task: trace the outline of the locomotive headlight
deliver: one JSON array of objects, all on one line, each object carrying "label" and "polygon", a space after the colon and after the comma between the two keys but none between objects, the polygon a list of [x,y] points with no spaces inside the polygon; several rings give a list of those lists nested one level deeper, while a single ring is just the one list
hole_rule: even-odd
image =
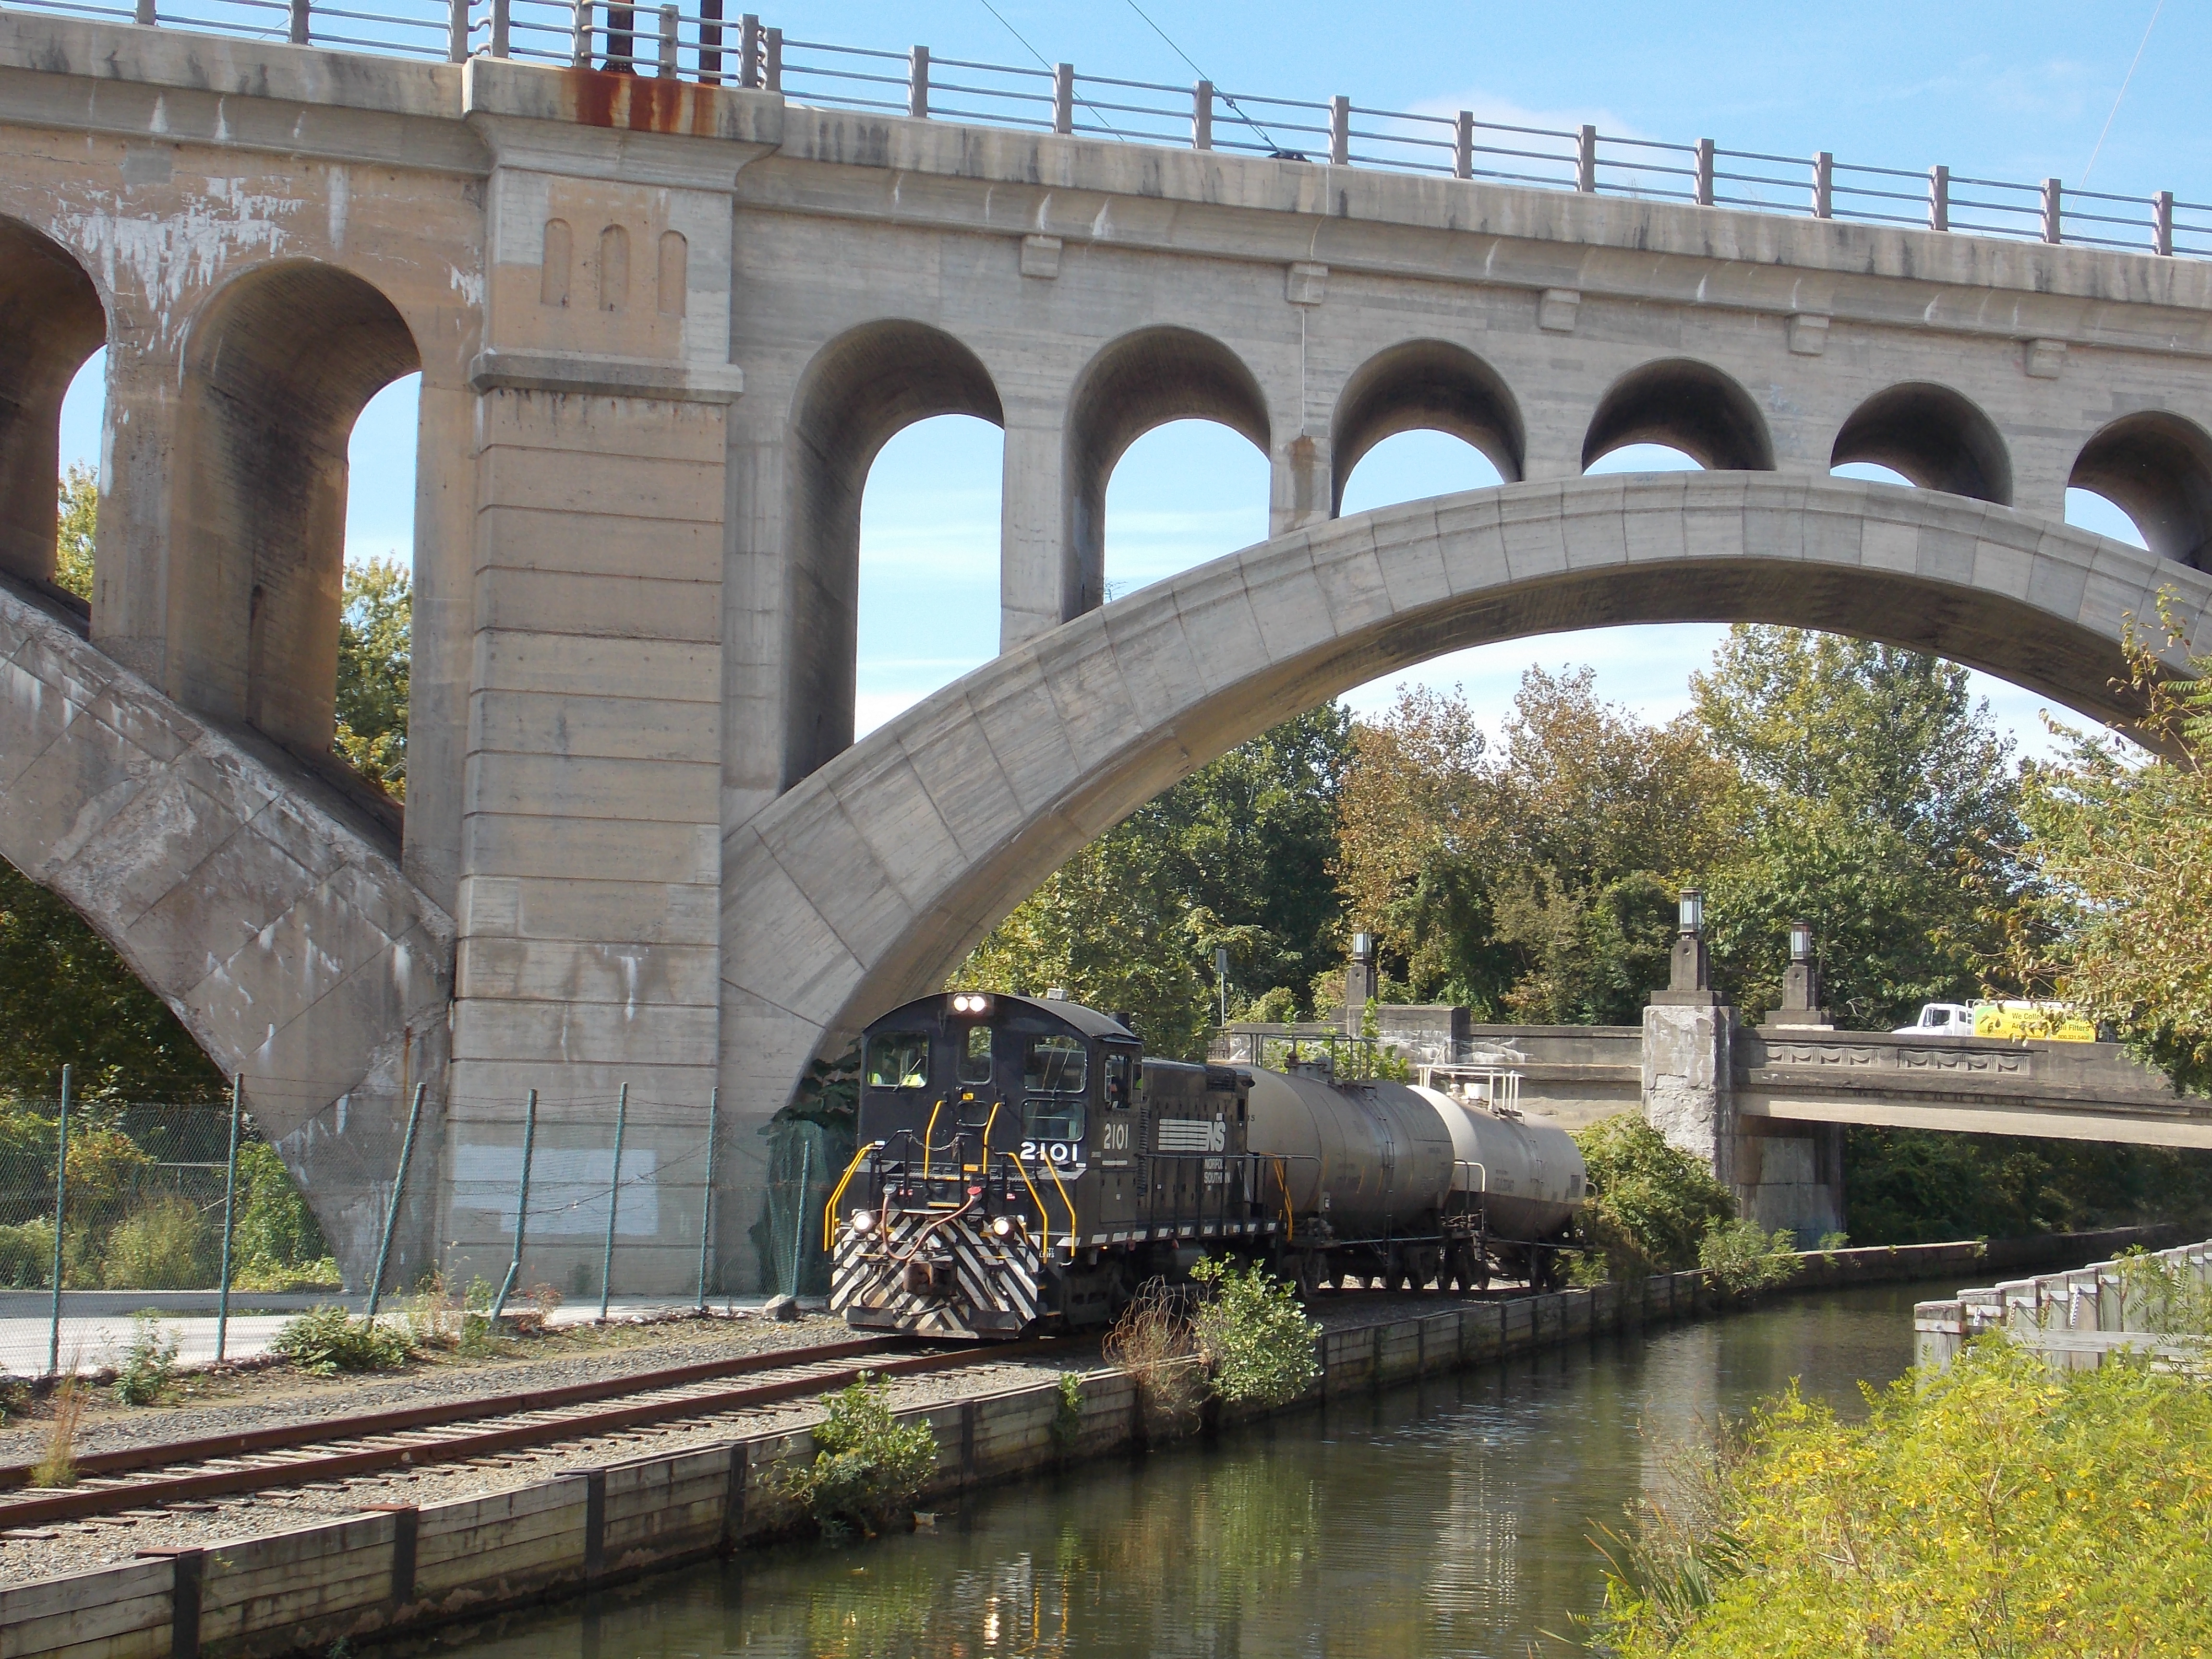
[{"label": "locomotive headlight", "polygon": [[987,994],[979,993],[963,993],[953,995],[951,1006],[957,1013],[981,1014],[988,1012],[989,1000]]},{"label": "locomotive headlight", "polygon": [[854,1233],[864,1235],[872,1231],[875,1224],[875,1218],[872,1212],[865,1209],[857,1209],[851,1213],[848,1221],[849,1229]]},{"label": "locomotive headlight", "polygon": [[1017,1224],[1012,1217],[1002,1215],[991,1221],[991,1231],[994,1236],[1002,1241],[1013,1237]]}]

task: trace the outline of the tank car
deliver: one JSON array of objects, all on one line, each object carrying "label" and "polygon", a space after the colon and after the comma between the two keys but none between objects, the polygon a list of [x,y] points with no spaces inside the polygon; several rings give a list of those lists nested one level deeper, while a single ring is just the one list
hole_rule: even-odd
[{"label": "tank car", "polygon": [[1277,1073],[1250,1065],[1194,1064],[1146,1057],[1122,1021],[1072,1001],[958,990],[918,999],[879,1018],[864,1031],[856,1154],[824,1206],[824,1241],[832,1258],[832,1305],[854,1328],[933,1335],[1002,1338],[1107,1323],[1146,1279],[1181,1274],[1208,1251],[1264,1260],[1311,1289],[1349,1276],[1388,1283],[1485,1285],[1493,1261],[1540,1278],[1581,1202],[1583,1171],[1571,1139],[1443,1092],[1385,1080],[1338,1080],[1324,1061]]}]

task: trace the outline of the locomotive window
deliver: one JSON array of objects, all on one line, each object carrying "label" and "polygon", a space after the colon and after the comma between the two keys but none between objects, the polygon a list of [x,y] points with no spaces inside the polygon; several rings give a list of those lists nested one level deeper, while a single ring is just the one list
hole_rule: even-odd
[{"label": "locomotive window", "polygon": [[1132,1103],[1131,1078],[1132,1057],[1127,1052],[1109,1050],[1104,1061],[1104,1094],[1107,1105],[1112,1109],[1127,1109]]},{"label": "locomotive window", "polygon": [[865,1081],[869,1087],[920,1088],[928,1085],[928,1034],[922,1032],[883,1033],[869,1040]]},{"label": "locomotive window", "polygon": [[1029,1097],[1024,1103],[1024,1133],[1027,1138],[1038,1140],[1079,1141],[1084,1136],[1085,1113],[1082,1102],[1076,1098],[1041,1096]]},{"label": "locomotive window", "polygon": [[1079,1038],[1060,1035],[1030,1039],[1026,1048],[1024,1085],[1029,1091],[1041,1093],[1080,1093],[1085,1088],[1087,1073],[1085,1047]]},{"label": "locomotive window", "polygon": [[987,1024],[976,1024],[967,1029],[958,1062],[958,1079],[967,1085],[989,1085],[993,1079],[992,1051],[992,1028]]}]

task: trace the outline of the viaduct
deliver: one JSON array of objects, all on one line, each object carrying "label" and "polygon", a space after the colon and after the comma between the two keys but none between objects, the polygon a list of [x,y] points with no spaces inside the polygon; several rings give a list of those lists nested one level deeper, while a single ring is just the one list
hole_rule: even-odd
[{"label": "viaduct", "polygon": [[[545,1103],[540,1157],[582,1169],[625,1082],[648,1195],[623,1223],[638,1285],[690,1283],[709,1093],[720,1097],[717,1253],[742,1283],[765,1180],[761,1128],[816,1054],[887,1005],[939,982],[995,921],[1084,841],[1238,740],[1363,681],[1467,644],[1610,623],[1749,619],[1846,631],[1941,653],[2110,719],[2124,628],[2169,592],[2197,650],[2212,649],[2212,264],[2067,244],[2055,191],[2040,242],[1835,218],[1824,157],[1811,216],[1715,205],[1711,146],[1684,203],[1359,167],[1334,139],[1312,160],[938,119],[924,94],[890,111],[810,106],[765,76],[610,73],[582,9],[575,66],[478,52],[461,9],[451,63],[8,10],[0,31],[0,855],[71,900],[247,1089],[356,1278],[363,1276],[410,1091],[426,1084],[437,1127],[397,1270],[501,1261],[526,1091]],[[1004,428],[1000,657],[853,742],[858,507],[872,458],[902,425],[951,411]],[[410,783],[404,811],[331,759],[348,432],[369,396],[421,371]],[[1225,422],[1269,459],[1272,539],[1103,605],[1105,481],[1136,436],[1185,416]],[[71,374],[108,348],[95,593],[88,611],[53,586],[56,416]],[[1495,461],[1506,486],[1340,518],[1340,486],[1368,447],[1415,426],[1456,433]],[[2148,553],[2066,527],[2069,483],[2100,489],[2143,527]],[[1589,461],[1639,440],[1674,445],[1706,471],[1585,478]],[[556,1279],[595,1243],[553,1229],[537,1273]],[[1832,480],[1852,459],[1893,467],[1914,489]],[[2166,1113],[2155,1138],[2212,1144],[2191,1112],[2130,1104]]]}]

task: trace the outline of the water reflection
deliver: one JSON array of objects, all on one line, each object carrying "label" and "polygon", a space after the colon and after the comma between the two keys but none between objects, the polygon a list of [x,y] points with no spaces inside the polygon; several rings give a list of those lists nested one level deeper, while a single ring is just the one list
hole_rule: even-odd
[{"label": "water reflection", "polygon": [[1601,1582],[1586,1536],[1662,1474],[1656,1445],[1695,1437],[1702,1425],[1800,1377],[1806,1392],[1857,1414],[1860,1378],[1885,1382],[1911,1363],[1911,1304],[1936,1291],[1909,1286],[1856,1291],[1559,1352],[1338,1406],[1191,1449],[978,1497],[927,1531],[869,1546],[769,1551],[737,1565],[677,1574],[519,1621],[467,1644],[472,1659],[1193,1659],[1306,1655],[1336,1659],[1514,1659],[1570,1651],[1571,1614],[1595,1607]]}]

